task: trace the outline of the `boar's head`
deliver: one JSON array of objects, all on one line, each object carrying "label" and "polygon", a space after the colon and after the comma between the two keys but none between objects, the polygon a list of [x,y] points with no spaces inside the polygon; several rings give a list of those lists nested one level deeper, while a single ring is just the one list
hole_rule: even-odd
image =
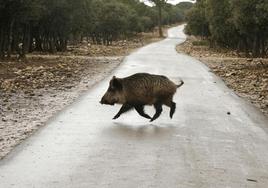
[{"label": "boar's head", "polygon": [[123,87],[120,79],[119,79],[114,76],[110,81],[108,89],[102,98],[100,102],[101,104],[114,105],[115,103],[119,103],[122,104],[124,99],[123,92]]}]

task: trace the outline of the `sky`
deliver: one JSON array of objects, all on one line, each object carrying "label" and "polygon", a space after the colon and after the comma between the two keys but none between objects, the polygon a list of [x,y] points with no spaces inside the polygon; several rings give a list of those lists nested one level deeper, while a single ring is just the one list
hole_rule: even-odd
[{"label": "sky", "polygon": [[194,0],[168,0],[168,3],[175,4],[177,4],[181,2],[194,2]]},{"label": "sky", "polygon": [[[168,0],[168,3],[175,4],[177,4],[181,2],[195,2],[195,0]],[[150,3],[149,3],[144,0],[142,0],[146,3],[144,4],[150,5]]]}]

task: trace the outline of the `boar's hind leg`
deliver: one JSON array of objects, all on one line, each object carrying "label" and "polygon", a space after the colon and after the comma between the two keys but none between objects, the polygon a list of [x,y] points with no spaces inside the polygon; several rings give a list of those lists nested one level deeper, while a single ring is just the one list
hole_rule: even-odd
[{"label": "boar's hind leg", "polygon": [[151,120],[151,122],[158,118],[162,112],[162,104],[161,103],[157,103],[155,104],[154,105],[154,106],[156,110],[156,112]]},{"label": "boar's hind leg", "polygon": [[170,118],[172,119],[174,112],[175,114],[176,107],[176,103],[175,102],[171,102],[170,111]]},{"label": "boar's hind leg", "polygon": [[151,117],[147,114],[144,112],[144,106],[142,105],[138,105],[134,106],[134,107],[139,114],[140,115],[143,117],[148,118],[146,119],[151,119]]},{"label": "boar's hind leg", "polygon": [[116,119],[120,117],[120,115],[132,109],[134,107],[131,105],[127,104],[123,104],[119,111],[114,117],[113,119]]},{"label": "boar's hind leg", "polygon": [[176,103],[172,101],[172,98],[167,98],[169,99],[165,100],[164,104],[169,107],[170,107],[170,118],[172,119],[174,113],[176,109]]}]

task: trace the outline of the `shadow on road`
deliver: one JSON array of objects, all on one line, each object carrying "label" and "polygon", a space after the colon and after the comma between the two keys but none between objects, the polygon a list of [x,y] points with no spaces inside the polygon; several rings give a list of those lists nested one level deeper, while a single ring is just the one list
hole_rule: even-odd
[{"label": "shadow on road", "polygon": [[171,124],[166,124],[162,126],[156,125],[151,123],[151,124],[132,125],[125,123],[119,122],[115,122],[113,126],[106,127],[108,128],[104,130],[104,134],[105,134],[112,137],[122,139],[137,139],[141,140],[146,139],[158,139],[170,137],[174,132],[175,127]]}]

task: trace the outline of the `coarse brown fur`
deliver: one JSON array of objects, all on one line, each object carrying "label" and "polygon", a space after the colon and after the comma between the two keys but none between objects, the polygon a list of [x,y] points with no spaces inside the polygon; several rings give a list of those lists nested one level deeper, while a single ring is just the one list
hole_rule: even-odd
[{"label": "coarse brown fur", "polygon": [[[170,107],[170,117],[172,117],[175,111],[176,105],[173,101],[173,97],[176,92],[177,88],[183,85],[183,80],[180,85],[177,85],[170,80],[166,76],[143,73],[138,73],[125,78],[117,78],[114,76],[110,82],[109,87],[107,91],[104,95],[101,100],[101,104],[105,104],[114,105],[115,103],[119,104],[123,104],[120,110],[114,118],[115,119],[119,117],[123,113],[130,110],[130,109],[135,108],[140,115],[151,120],[152,121],[159,117],[162,111],[162,106],[163,104]],[[156,112],[152,118],[144,112],[144,105],[154,105]]]}]

